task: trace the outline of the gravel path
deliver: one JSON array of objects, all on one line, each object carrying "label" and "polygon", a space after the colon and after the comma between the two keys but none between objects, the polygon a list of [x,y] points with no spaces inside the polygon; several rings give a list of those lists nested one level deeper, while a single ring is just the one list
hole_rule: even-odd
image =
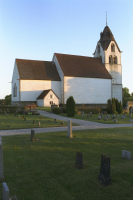
[{"label": "gravel path", "polygon": [[[74,126],[73,125],[72,130],[79,130],[96,129],[109,128],[126,127],[133,127],[133,124],[105,124],[94,122],[87,121],[76,119],[71,119],[72,122],[81,125],[79,126]],[[23,134],[29,134],[31,133],[31,129],[16,129],[14,130],[1,130],[0,132],[0,136],[18,135]],[[36,131],[34,132],[36,133],[52,132],[67,131],[67,127],[50,127],[48,128],[31,128]],[[47,113],[49,112],[39,110],[40,115],[45,116],[51,118],[55,118],[59,120],[65,121],[69,121],[67,120],[71,118],[65,117],[61,117],[63,116],[56,115],[52,113]]]}]

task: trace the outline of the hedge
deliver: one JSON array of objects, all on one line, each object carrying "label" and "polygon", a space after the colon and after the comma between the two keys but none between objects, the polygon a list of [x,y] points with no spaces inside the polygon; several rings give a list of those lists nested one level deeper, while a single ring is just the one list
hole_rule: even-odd
[{"label": "hedge", "polygon": [[85,114],[89,114],[91,111],[93,114],[97,114],[102,112],[104,110],[102,108],[96,107],[76,107],[76,111],[78,112],[79,111],[84,111]]},{"label": "hedge", "polygon": [[17,113],[22,111],[24,108],[23,106],[19,107],[21,106],[0,106],[0,113],[5,113],[3,112],[12,113],[18,112]]}]

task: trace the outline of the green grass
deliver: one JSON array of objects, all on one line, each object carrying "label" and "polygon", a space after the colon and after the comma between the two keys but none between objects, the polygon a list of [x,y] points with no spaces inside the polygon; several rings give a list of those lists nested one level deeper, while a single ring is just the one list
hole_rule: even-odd
[{"label": "green grass", "polygon": [[[54,123],[54,119],[52,119],[45,117],[42,116],[42,119],[40,119],[40,115],[25,115],[26,119],[26,121],[23,119],[19,118],[13,114],[3,115],[5,114],[0,114],[0,130],[11,129],[22,129],[33,128],[37,128],[38,126],[38,122],[40,122],[40,127],[52,127],[67,126],[67,122],[63,121],[65,122],[61,125],[61,121],[59,120],[57,120],[57,123]],[[33,119],[35,122],[35,124],[33,124]],[[72,124],[75,125],[77,124]],[[21,116],[23,116],[22,114]],[[30,119],[30,123],[29,121]]]},{"label": "green grass", "polygon": [[[44,200],[86,200],[133,200],[133,160],[129,161],[121,158],[122,150],[127,150],[133,152],[133,128],[116,128],[112,129],[107,129],[79,131],[73,131],[74,138],[66,138],[66,132],[36,134],[34,138],[40,141],[30,142],[30,135],[9,136],[3,137],[2,136],[4,157],[4,174],[5,180],[9,188],[11,196],[16,195],[19,200],[37,200],[35,199]],[[110,186],[105,187],[101,186],[98,180],[98,176],[100,171],[100,161],[102,153],[110,156],[111,161],[110,172],[112,183]],[[84,169],[78,171],[75,167],[76,157],[77,150],[83,153],[83,161]],[[2,182],[0,185],[0,191],[2,191]],[[1,197],[2,200],[2,193],[0,193]]]},{"label": "green grass", "polygon": [[[104,117],[105,118],[107,114],[104,114],[102,119],[100,120],[98,120],[98,118],[99,114],[94,114],[90,117],[89,118],[88,120],[87,115],[88,114],[84,114],[84,118],[82,118],[82,115],[76,115],[73,117],[71,117],[71,118],[83,120],[96,122],[100,123],[111,124],[117,124],[114,122],[113,121],[112,114],[109,114],[110,118],[108,121],[104,121]],[[128,113],[127,115],[126,113],[126,117],[125,119],[121,119],[121,115],[120,114],[118,118],[118,115],[116,115],[117,123],[118,124],[133,124],[133,122],[130,122],[130,119],[133,119],[133,117],[129,117]],[[62,113],[59,115],[66,117],[67,117],[67,114],[66,113]]]},{"label": "green grass", "polygon": [[51,107],[36,107],[37,110],[48,111],[46,112],[51,112]]}]

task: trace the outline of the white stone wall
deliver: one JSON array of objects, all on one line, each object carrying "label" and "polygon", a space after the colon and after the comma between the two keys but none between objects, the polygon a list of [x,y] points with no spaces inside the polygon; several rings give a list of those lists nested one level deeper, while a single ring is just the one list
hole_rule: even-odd
[{"label": "white stone wall", "polygon": [[122,85],[112,85],[112,98],[115,98],[119,100],[117,101],[121,101],[122,104]]},{"label": "white stone wall", "polygon": [[54,53],[53,60],[54,64],[55,62],[56,68],[61,79],[60,88],[60,94],[61,98],[60,99],[60,103],[63,103],[64,101],[64,75],[59,63]]},{"label": "white stone wall", "polygon": [[36,98],[45,90],[52,89],[56,95],[60,98],[61,98],[61,94],[60,89],[61,81],[41,80],[20,80],[20,97],[21,101],[36,101]]},{"label": "white stone wall", "polygon": [[20,97],[21,101],[36,101],[36,99],[43,91],[44,90],[51,89],[51,82],[50,80],[46,81],[42,80],[20,80]]},{"label": "white stone wall", "polygon": [[[15,102],[13,101],[19,101],[19,75],[16,63],[16,61],[15,61],[13,73],[12,80],[12,84],[11,91],[12,89],[11,94],[12,94],[11,97],[11,101]],[[16,82],[17,90],[17,95],[15,98],[13,94],[13,89]]]},{"label": "white stone wall", "polygon": [[58,97],[59,99],[59,103],[61,103],[61,96],[62,98],[61,89],[61,81],[51,81],[51,88]]},{"label": "white stone wall", "polygon": [[111,97],[111,79],[106,79],[92,78],[88,78],[70,77],[64,77],[64,103],[66,103],[66,101],[69,96],[73,96],[76,103],[77,104],[106,104],[108,99],[112,98]]},{"label": "white stone wall", "polygon": [[44,99],[38,99],[37,102],[37,106],[40,107],[44,107]]}]

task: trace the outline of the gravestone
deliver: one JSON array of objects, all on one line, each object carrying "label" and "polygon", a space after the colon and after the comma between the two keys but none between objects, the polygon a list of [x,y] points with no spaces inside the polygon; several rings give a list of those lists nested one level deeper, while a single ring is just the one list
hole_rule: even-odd
[{"label": "gravestone", "polygon": [[92,116],[92,112],[90,112],[90,116]]},{"label": "gravestone", "polygon": [[117,123],[117,119],[113,119],[113,122]]},{"label": "gravestone", "polygon": [[108,115],[105,116],[109,119],[111,117]]},{"label": "gravestone", "polygon": [[103,113],[101,113],[101,119],[103,117]]},{"label": "gravestone", "polygon": [[88,120],[89,119],[89,115],[87,115]]},{"label": "gravestone", "polygon": [[101,116],[98,116],[98,120],[101,120]]},{"label": "gravestone", "polygon": [[131,152],[124,150],[122,150],[122,158],[126,159],[131,160]]},{"label": "gravestone", "polygon": [[38,122],[38,126],[40,126],[40,122]]},{"label": "gravestone", "polygon": [[5,181],[3,184],[3,200],[9,200],[9,189]]},{"label": "gravestone", "polygon": [[133,119],[130,119],[130,122],[133,122]]},{"label": "gravestone", "polygon": [[77,169],[83,169],[83,164],[82,153],[80,152],[76,152],[76,164],[75,165]]},{"label": "gravestone", "polygon": [[105,186],[106,186],[110,184],[111,184],[110,171],[110,157],[105,155],[101,155],[101,164],[100,169],[99,180],[101,183],[102,184]]},{"label": "gravestone", "polygon": [[57,123],[56,119],[54,119],[54,123]]},{"label": "gravestone", "polygon": [[123,115],[122,114],[121,119],[125,119],[125,116]]},{"label": "gravestone", "polygon": [[84,116],[84,110],[82,113],[82,119]]},{"label": "gravestone", "polygon": [[30,120],[27,121],[30,123]]},{"label": "gravestone", "polygon": [[72,124],[71,120],[68,120],[68,128],[67,137],[72,138],[73,138],[72,129]]},{"label": "gravestone", "polygon": [[3,148],[1,136],[0,137],[0,183],[4,182],[4,176],[3,173],[4,175],[3,170]]},{"label": "gravestone", "polygon": [[119,115],[118,116],[119,118]]},{"label": "gravestone", "polygon": [[130,112],[129,117],[132,117],[132,114]]},{"label": "gravestone", "polygon": [[108,120],[107,116],[105,119],[104,117],[104,121],[108,121]]},{"label": "gravestone", "polygon": [[31,142],[34,142],[34,130],[31,130]]}]

